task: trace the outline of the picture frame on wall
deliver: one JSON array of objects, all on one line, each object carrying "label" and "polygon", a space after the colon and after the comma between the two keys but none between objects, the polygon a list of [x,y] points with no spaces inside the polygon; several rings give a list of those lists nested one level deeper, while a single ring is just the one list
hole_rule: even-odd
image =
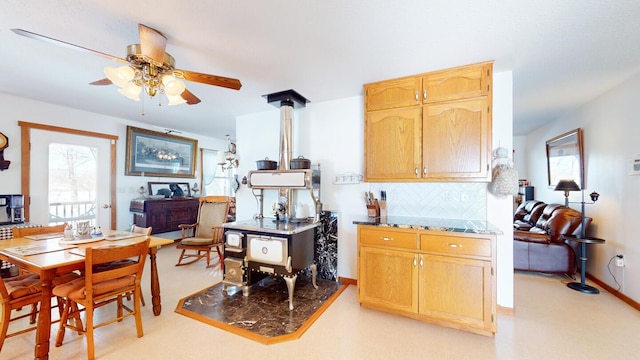
[{"label": "picture frame on wall", "polygon": [[196,158],[198,144],[198,140],[134,127],[127,125],[126,153],[125,176],[143,176],[195,178]]}]

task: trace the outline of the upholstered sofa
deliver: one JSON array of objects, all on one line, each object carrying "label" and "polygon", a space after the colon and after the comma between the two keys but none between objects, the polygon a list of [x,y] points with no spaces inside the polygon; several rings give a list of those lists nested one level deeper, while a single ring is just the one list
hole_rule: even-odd
[{"label": "upholstered sofa", "polygon": [[[514,215],[514,269],[518,270],[551,273],[561,273],[574,274],[576,270],[576,252],[578,248],[578,243],[565,239],[564,235],[579,235],[581,231],[581,212],[559,204],[548,204],[532,201],[530,203],[521,205],[522,209],[518,208]],[[534,225],[529,228],[530,222],[537,216]],[[592,219],[586,218],[586,225],[590,223]]]}]

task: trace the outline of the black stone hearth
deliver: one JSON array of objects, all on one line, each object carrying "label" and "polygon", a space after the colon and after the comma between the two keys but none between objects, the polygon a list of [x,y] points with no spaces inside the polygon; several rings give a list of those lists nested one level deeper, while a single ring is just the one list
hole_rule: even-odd
[{"label": "black stone hearth", "polygon": [[224,291],[224,285],[220,283],[180,300],[175,312],[265,344],[270,344],[299,338],[315,320],[346,287],[338,282],[317,278],[318,289],[313,288],[310,276],[298,276],[295,287],[293,303],[295,308],[289,311],[288,304],[288,293],[286,285],[282,278],[268,277],[250,286],[250,296],[244,297],[239,287],[228,285]]}]

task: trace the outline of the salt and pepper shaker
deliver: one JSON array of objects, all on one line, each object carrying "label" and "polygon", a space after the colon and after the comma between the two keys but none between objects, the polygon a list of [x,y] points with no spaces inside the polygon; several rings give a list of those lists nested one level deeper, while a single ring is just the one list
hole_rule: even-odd
[{"label": "salt and pepper shaker", "polygon": [[73,237],[73,232],[72,225],[67,223],[64,229],[64,239],[72,239]]}]

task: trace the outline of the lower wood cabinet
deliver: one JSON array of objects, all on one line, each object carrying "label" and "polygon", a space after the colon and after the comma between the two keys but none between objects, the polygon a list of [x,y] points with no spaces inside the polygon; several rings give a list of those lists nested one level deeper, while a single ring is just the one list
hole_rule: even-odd
[{"label": "lower wood cabinet", "polygon": [[437,231],[405,229],[358,225],[358,299],[363,306],[484,335],[492,335],[497,331],[495,257],[495,235],[456,233]]}]

